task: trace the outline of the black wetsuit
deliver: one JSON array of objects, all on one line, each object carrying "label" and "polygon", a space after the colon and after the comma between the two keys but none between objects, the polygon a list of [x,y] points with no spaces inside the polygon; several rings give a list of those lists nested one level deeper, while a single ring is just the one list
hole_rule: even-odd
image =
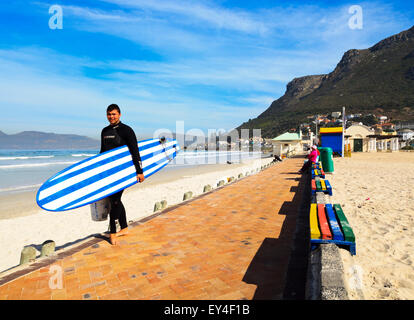
[{"label": "black wetsuit", "polygon": [[[120,122],[115,125],[110,125],[104,128],[101,133],[101,146],[100,153],[125,145],[127,145],[132,156],[132,160],[136,169],[137,174],[139,173],[143,173],[141,165],[141,160],[138,148],[137,139],[133,130],[128,126]],[[118,220],[122,230],[128,226],[127,222],[125,209],[121,201],[123,190],[108,197],[111,201],[110,222],[110,233],[116,233],[116,220]]]}]

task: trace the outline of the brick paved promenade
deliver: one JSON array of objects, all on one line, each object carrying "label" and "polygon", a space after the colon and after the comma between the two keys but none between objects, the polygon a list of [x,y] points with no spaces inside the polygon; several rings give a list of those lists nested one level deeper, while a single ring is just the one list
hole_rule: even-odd
[{"label": "brick paved promenade", "polygon": [[129,235],[119,238],[120,244],[112,247],[104,237],[96,235],[73,247],[58,251],[56,256],[39,260],[25,267],[10,271],[0,279],[0,299],[164,299],[206,300],[211,299],[282,299],[285,287],[297,218],[303,192],[303,180],[297,172],[303,163],[303,158],[293,158],[179,205],[168,208],[161,213],[130,224]]}]

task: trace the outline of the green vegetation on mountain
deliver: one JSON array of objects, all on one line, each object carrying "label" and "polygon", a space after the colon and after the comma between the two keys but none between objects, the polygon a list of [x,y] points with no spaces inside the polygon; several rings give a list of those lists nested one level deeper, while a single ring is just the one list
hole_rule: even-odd
[{"label": "green vegetation on mountain", "polygon": [[414,121],[414,27],[385,39],[370,48],[361,50],[352,49],[346,52],[334,70],[326,75],[313,75],[293,79],[287,86],[287,90],[283,96],[273,102],[270,107],[256,118],[242,124],[236,129],[262,129],[262,137],[272,138],[292,128],[297,128],[302,123],[308,123],[312,121],[306,117],[321,114],[329,114],[334,111],[342,111],[342,107],[346,108],[346,114],[354,113],[384,115],[393,122],[404,121]]}]

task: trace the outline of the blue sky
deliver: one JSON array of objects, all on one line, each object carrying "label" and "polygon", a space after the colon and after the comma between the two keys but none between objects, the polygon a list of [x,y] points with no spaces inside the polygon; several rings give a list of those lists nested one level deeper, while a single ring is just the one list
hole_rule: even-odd
[{"label": "blue sky", "polygon": [[[157,0],[73,0],[51,2],[39,0],[2,2],[0,6],[0,101],[3,118],[0,130],[9,134],[27,130],[80,134],[98,138],[102,127],[107,125],[105,110],[110,103],[117,103],[122,109],[122,121],[132,126],[140,138],[151,136],[158,129],[164,128],[175,131],[177,121],[184,121],[184,130],[197,129],[204,131],[234,128],[250,118],[254,118],[267,109],[271,102],[284,94],[287,83],[296,77],[332,72],[346,50],[368,48],[384,38],[414,26],[414,2],[398,1],[353,2],[311,1],[239,1],[211,0],[207,1]],[[63,29],[49,29],[49,7],[58,4],[62,9]],[[348,10],[353,4],[362,7],[363,29],[350,29],[348,22],[352,15]]]}]

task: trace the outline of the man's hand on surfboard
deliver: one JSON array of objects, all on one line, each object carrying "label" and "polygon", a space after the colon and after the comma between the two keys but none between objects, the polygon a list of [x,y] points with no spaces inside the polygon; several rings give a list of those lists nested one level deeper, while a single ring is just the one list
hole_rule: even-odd
[{"label": "man's hand on surfboard", "polygon": [[142,174],[137,174],[137,181],[139,182],[143,182],[145,179],[144,175]]}]

